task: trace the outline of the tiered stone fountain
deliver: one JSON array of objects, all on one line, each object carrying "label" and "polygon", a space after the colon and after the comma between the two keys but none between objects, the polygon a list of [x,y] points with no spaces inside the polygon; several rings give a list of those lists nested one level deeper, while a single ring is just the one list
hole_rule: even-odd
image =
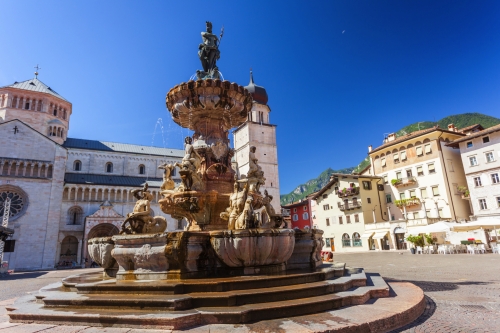
[{"label": "tiered stone fountain", "polygon": [[[367,277],[361,269],[346,269],[343,263],[323,264],[320,255],[323,231],[315,229],[304,231],[283,228],[283,218],[272,209],[268,192],[260,193],[265,184],[264,174],[255,155],[255,149],[250,150],[250,164],[248,174],[237,177],[230,164],[234,151],[229,147],[229,130],[244,123],[252,106],[252,96],[240,85],[221,80],[215,62],[218,57],[218,38],[211,34],[211,23],[202,35],[204,42],[200,47],[200,57],[205,71],[198,71],[198,80],[179,84],[167,92],[166,105],[175,123],[194,132],[193,136],[185,138],[185,156],[180,164],[159,166],[166,171],[160,193],[164,196],[159,202],[163,211],[176,219],[187,219],[187,230],[166,232],[166,220],[161,217],[151,217],[149,203],[152,197],[147,187],[132,191],[137,200],[133,212],[127,215],[119,235],[88,240],[89,255],[104,268],[104,273],[85,274],[64,279],[61,284],[43,289],[37,297],[38,303],[22,302],[10,315],[12,321],[48,322],[62,324],[127,327],[182,328],[213,323],[239,323],[336,309],[344,305],[362,304],[371,297],[387,297],[390,290],[381,278],[371,279],[371,286],[366,286]],[[176,166],[183,182],[176,188],[170,176]],[[262,210],[262,220],[256,219],[258,210]],[[355,291],[344,292],[352,287],[358,287]]]}]

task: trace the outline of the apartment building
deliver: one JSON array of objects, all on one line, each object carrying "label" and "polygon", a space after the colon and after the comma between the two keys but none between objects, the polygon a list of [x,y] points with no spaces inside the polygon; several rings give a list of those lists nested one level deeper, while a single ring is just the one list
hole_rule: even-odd
[{"label": "apartment building", "polygon": [[389,243],[391,249],[405,249],[404,234],[413,227],[425,225],[441,221],[464,221],[470,218],[471,211],[468,203],[457,189],[467,183],[461,157],[459,151],[447,145],[451,142],[465,137],[483,128],[479,125],[475,125],[459,130],[451,123],[446,130],[437,126],[397,137],[393,132],[384,141],[382,145],[374,149],[369,146],[369,155],[371,162],[369,174],[382,177],[384,186],[384,193],[389,221],[381,223],[377,223],[367,226],[367,231],[380,232],[388,232],[390,236]]},{"label": "apartment building", "polygon": [[458,189],[464,199],[470,200],[472,211],[472,220],[480,220],[500,219],[500,124],[492,127],[473,133],[466,137],[461,137],[446,145],[459,150],[464,168],[466,179],[466,185]]},{"label": "apartment building", "polygon": [[310,199],[306,198],[297,202],[287,205],[282,206],[282,210],[285,210],[290,219],[291,228],[308,229],[312,228],[311,219],[311,214]]},{"label": "apartment building", "polygon": [[332,252],[352,252],[375,249],[383,249],[387,247],[388,238],[382,233],[375,235],[374,231],[366,235],[365,224],[372,224],[388,220],[384,191],[383,178],[377,176],[344,174],[332,174],[329,183],[310,197],[316,204],[314,223],[316,227],[324,231],[323,237],[325,241],[323,251]]}]

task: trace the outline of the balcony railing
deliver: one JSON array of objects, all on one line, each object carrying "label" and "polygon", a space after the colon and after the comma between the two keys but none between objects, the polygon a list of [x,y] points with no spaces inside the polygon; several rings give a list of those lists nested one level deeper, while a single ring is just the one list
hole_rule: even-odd
[{"label": "balcony railing", "polygon": [[341,202],[338,202],[338,206],[341,211],[349,210],[359,208],[362,206],[360,201],[355,201],[347,202],[345,200],[343,205]]},{"label": "balcony railing", "polygon": [[398,208],[415,206],[420,204],[420,199],[418,198],[409,198],[411,199],[407,199],[395,200],[394,202],[395,204]]},{"label": "balcony railing", "polygon": [[341,190],[338,191],[337,194],[339,198],[346,197],[354,195],[358,195],[360,190],[359,187],[355,187],[353,188],[345,188]]},{"label": "balcony railing", "polygon": [[391,181],[392,185],[396,187],[404,186],[408,185],[412,185],[417,183],[417,181],[416,177],[410,176],[412,177],[403,178],[399,179],[395,179]]}]

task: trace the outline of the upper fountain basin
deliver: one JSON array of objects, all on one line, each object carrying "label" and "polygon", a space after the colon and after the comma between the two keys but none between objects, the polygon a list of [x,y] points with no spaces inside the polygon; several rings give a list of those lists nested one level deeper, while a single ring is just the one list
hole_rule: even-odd
[{"label": "upper fountain basin", "polygon": [[226,81],[208,79],[202,80],[184,82],[174,87],[167,93],[166,100],[166,105],[172,116],[172,119],[180,126],[196,131],[198,122],[202,119],[205,120],[221,121],[221,126],[226,130],[236,127],[244,123],[252,106],[252,98],[250,94],[244,87],[237,84]]}]

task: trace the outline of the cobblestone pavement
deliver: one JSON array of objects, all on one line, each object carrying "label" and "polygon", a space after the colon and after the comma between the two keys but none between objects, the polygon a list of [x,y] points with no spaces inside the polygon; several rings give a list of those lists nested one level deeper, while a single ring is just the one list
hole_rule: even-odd
[{"label": "cobblestone pavement", "polygon": [[472,255],[464,254],[442,255],[412,255],[406,251],[401,252],[342,254],[338,254],[333,258],[338,261],[345,262],[352,267],[363,267],[366,272],[377,272],[388,281],[395,280],[411,282],[423,289],[426,296],[427,307],[423,314],[415,322],[392,332],[430,332],[434,333],[443,332],[500,332],[500,255],[496,254]]},{"label": "cobblestone pavement", "polygon": [[[427,307],[423,315],[414,322],[393,332],[429,332],[434,333],[443,332],[500,332],[500,255],[495,254],[475,255],[462,254],[448,255],[412,255],[406,251],[401,254],[397,252],[380,252],[336,254],[334,260],[343,262],[352,267],[363,267],[367,273],[380,273],[386,280],[413,282],[425,291]],[[116,328],[64,327],[33,324],[27,325],[9,324],[7,314],[4,307],[12,304],[18,297],[37,292],[41,287],[58,281],[63,277],[88,271],[89,270],[77,270],[42,272],[17,273],[6,278],[0,278],[0,333],[35,332],[53,333],[58,332],[80,332],[84,333],[103,332],[116,333],[163,332],[167,331],[140,330]]]}]

